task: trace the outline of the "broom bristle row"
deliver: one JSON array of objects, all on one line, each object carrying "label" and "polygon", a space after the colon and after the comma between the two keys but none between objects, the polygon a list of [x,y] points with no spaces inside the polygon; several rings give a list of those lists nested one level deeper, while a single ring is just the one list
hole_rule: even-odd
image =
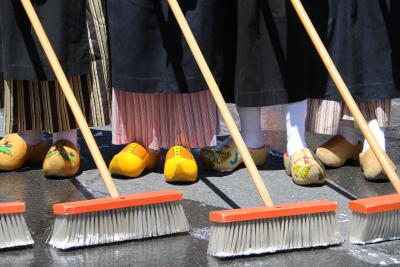
[{"label": "broom bristle row", "polygon": [[6,214],[0,214],[0,249],[32,245],[34,242],[32,238],[25,220],[23,213],[10,213]]},{"label": "broom bristle row", "polygon": [[52,246],[59,249],[67,249],[75,247],[90,246],[130,240],[147,238],[189,231],[189,225],[183,209],[181,203],[177,202],[166,202],[161,203],[139,206],[78,214],[57,216],[53,230],[48,239],[48,243]]},{"label": "broom bristle row", "polygon": [[358,244],[362,244],[382,242],[384,241],[400,239],[400,210],[392,210],[388,211],[366,214],[360,213],[353,211],[353,217],[351,222],[349,240],[351,243]]},{"label": "broom bristle row", "polygon": [[208,254],[218,257],[230,257],[244,255],[270,253],[282,250],[289,250],[303,248],[328,246],[341,243],[344,240],[339,240],[335,217],[335,212],[319,213],[282,217],[227,223],[215,223],[212,227],[210,240],[208,250]]}]

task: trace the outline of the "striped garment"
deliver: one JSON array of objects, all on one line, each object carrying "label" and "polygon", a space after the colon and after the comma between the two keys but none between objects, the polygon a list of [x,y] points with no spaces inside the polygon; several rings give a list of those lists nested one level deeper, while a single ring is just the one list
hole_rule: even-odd
[{"label": "striped garment", "polygon": [[[30,130],[40,130],[48,132],[59,132],[77,128],[77,125],[64,96],[58,82],[52,81],[37,81],[5,80],[0,74],[0,83],[4,88],[4,101],[5,133],[12,133]],[[110,107],[111,102],[110,91],[109,65],[107,41],[107,32],[104,13],[105,9],[103,0],[87,0],[87,22],[89,45],[90,49],[91,69],[90,74],[71,77],[69,77],[69,81],[82,110],[90,126],[100,127],[110,123],[111,112]]]},{"label": "striped garment", "polygon": [[124,144],[132,142],[138,142],[149,148],[156,150],[160,148],[167,148],[177,145],[181,145],[190,148],[213,146],[216,144],[216,136],[219,132],[219,122],[217,109],[211,94],[208,90],[193,93],[179,94],[149,94],[128,92],[116,89],[113,89],[112,108],[112,142],[115,144]]},{"label": "striped garment", "polygon": [[[319,99],[308,99],[308,112],[306,122],[306,130],[320,134],[333,135],[337,134],[340,119],[341,120],[354,120],[347,107],[343,102]],[[389,125],[391,106],[391,99],[387,99],[385,100],[375,100],[363,102],[357,102],[361,112],[367,121],[375,119],[377,120],[380,127],[385,127]]]}]

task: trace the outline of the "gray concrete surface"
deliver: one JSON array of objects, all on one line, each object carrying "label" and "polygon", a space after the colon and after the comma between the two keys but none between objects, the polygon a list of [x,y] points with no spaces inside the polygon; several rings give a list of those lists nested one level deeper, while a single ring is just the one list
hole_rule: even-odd
[{"label": "gray concrete surface", "polygon": [[[49,247],[45,242],[55,218],[51,213],[51,206],[55,203],[102,197],[108,196],[95,168],[87,149],[80,138],[82,154],[82,173],[72,179],[45,179],[39,167],[28,166],[15,172],[0,172],[0,201],[24,200],[27,205],[26,219],[36,242],[35,246],[14,250],[0,251],[0,266],[378,266],[400,266],[400,240],[365,246],[356,246],[345,242],[341,245],[324,249],[309,249],[233,259],[221,260],[206,255],[210,225],[208,218],[209,211],[214,210],[263,205],[245,168],[232,172],[222,173],[208,172],[201,169],[199,182],[191,185],[183,184],[176,185],[165,183],[163,176],[163,166],[161,161],[156,170],[137,179],[114,179],[121,194],[127,194],[173,188],[183,190],[185,197],[184,208],[192,228],[189,233],[175,236],[65,251],[59,251]],[[347,208],[349,199],[388,193],[392,190],[387,182],[370,184],[363,179],[358,166],[349,166],[328,171],[329,183],[320,187],[300,187],[293,184],[290,178],[284,173],[281,156],[277,151],[270,155],[266,165],[261,168],[261,174],[269,189],[275,203],[281,203],[325,199],[337,201],[340,207],[337,216],[340,235],[346,237],[351,215]],[[110,145],[110,132],[108,128],[93,131],[107,162],[122,148]],[[393,156],[396,164],[400,163],[398,156],[399,146],[399,111],[393,111],[394,126],[388,129],[389,154]],[[282,146],[282,129],[265,127],[265,133],[277,147]],[[307,135],[308,140],[313,148],[328,137],[323,136]]]}]

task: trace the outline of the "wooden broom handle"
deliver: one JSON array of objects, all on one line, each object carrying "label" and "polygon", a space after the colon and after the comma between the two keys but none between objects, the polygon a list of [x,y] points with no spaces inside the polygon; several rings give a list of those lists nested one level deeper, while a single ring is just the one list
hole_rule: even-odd
[{"label": "wooden broom handle", "polygon": [[168,0],[171,10],[172,10],[184,36],[198,65],[212,94],[214,99],[225,122],[239,151],[250,174],[261,197],[266,206],[272,207],[273,205],[272,201],[266,187],[250,154],[245,144],[225,102],[216,82],[197,43],[181,9],[177,1],[175,0]]},{"label": "wooden broom handle", "polygon": [[119,197],[116,187],[92,134],[89,127],[76,99],[62,68],[52,47],[40,21],[30,1],[31,0],[20,0],[28,16],[46,55],[56,76],[58,81],[67,100],[88,147],[106,186],[109,193],[112,197]]},{"label": "wooden broom handle", "polygon": [[396,172],[390,164],[391,161],[385,152],[381,149],[367,123],[354,100],[342,78],[333,62],[313,25],[304,8],[300,0],[290,0],[304,26],[309,36],[323,61],[330,75],[343,99],[368,142],[377,158],[382,166],[386,174],[398,193],[400,193],[400,181]]}]

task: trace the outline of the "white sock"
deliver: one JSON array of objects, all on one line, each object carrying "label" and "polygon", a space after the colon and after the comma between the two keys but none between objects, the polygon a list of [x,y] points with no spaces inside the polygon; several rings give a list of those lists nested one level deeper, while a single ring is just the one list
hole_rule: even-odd
[{"label": "white sock", "polygon": [[264,140],[261,128],[260,115],[261,117],[261,107],[236,107],[239,114],[241,126],[241,133],[245,143],[246,143],[247,147],[253,149],[260,148],[264,146]]},{"label": "white sock", "polygon": [[53,133],[53,144],[60,140],[67,140],[71,142],[76,146],[78,147],[77,134],[77,130],[75,129],[73,130],[61,132]]},{"label": "white sock", "polygon": [[340,120],[338,130],[338,134],[342,136],[350,143],[354,145],[358,144],[357,143],[357,136],[356,134],[354,121],[348,120]]},{"label": "white sock", "polygon": [[284,111],[286,123],[287,141],[287,152],[290,157],[293,153],[306,147],[305,134],[305,123],[307,111],[307,100],[302,101],[284,105]]},{"label": "white sock", "polygon": [[42,132],[40,131],[35,130],[31,131],[27,131],[19,133],[19,134],[24,140],[27,144],[31,145],[35,145],[43,141],[43,139]]},{"label": "white sock", "polygon": [[[369,127],[377,140],[378,143],[383,150],[386,151],[385,142],[385,135],[384,131],[380,128],[376,119],[369,121],[368,124]],[[363,148],[362,153],[363,153],[371,147],[367,141],[368,140],[364,140]]]}]

